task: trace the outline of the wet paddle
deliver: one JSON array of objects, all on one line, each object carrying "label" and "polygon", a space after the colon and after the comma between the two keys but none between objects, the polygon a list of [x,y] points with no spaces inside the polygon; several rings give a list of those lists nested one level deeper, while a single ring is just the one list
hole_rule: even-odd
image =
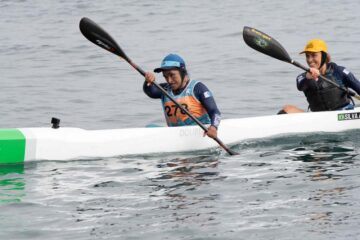
[{"label": "wet paddle", "polygon": [[[81,33],[90,41],[102,48],[118,56],[126,61],[143,76],[145,76],[145,71],[138,66],[134,63],[130,59],[116,42],[109,34],[93,21],[90,19],[85,17],[81,19],[79,26]],[[152,83],[165,95],[183,112],[184,112],[202,128],[207,133],[207,127],[196,118],[187,110],[181,105],[162,88],[157,82]],[[237,155],[239,154],[230,149],[218,138],[213,139],[227,152],[231,155]]]},{"label": "wet paddle", "polygon": [[[243,37],[246,44],[250,47],[260,52],[269,56],[285,62],[289,63],[306,71],[309,72],[309,68],[305,66],[294,60],[292,60],[287,52],[280,43],[268,35],[254,28],[249,27],[245,26],[243,30]],[[353,91],[345,88],[325,77],[321,75],[320,76],[321,79],[335,86],[357,99],[360,100],[360,96]]]}]

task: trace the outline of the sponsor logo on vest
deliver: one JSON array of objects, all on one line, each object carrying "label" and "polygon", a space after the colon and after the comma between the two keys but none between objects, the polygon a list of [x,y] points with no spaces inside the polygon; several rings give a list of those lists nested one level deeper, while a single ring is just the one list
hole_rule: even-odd
[{"label": "sponsor logo on vest", "polygon": [[360,119],[360,112],[355,112],[357,113],[346,113],[338,114],[338,121],[353,120],[355,120]]}]

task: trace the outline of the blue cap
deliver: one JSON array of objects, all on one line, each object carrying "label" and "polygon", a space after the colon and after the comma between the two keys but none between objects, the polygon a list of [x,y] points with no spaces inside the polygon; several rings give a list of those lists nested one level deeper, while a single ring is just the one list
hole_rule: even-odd
[{"label": "blue cap", "polygon": [[181,68],[185,69],[185,62],[179,55],[175,54],[169,54],[162,60],[161,67],[154,69],[154,72],[158,73],[164,71],[162,70],[167,70],[177,68]]}]

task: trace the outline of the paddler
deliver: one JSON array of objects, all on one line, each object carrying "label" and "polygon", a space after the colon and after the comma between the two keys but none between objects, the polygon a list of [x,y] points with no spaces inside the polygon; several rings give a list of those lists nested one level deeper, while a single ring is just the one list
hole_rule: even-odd
[{"label": "paddler", "polygon": [[[178,54],[169,54],[161,61],[161,67],[154,69],[154,73],[162,73],[167,83],[163,83],[159,84],[167,91],[167,93],[183,106],[196,118],[203,124],[210,124],[206,133],[209,137],[213,138],[217,137],[217,129],[220,123],[221,117],[220,111],[218,109],[212,93],[204,84],[196,80],[190,79],[186,67],[185,62]],[[160,98],[161,100],[167,124],[169,127],[189,125],[195,125],[196,123],[184,113],[168,98],[157,88],[152,84],[156,78],[152,72],[147,72],[145,76],[145,81],[143,87],[144,92],[151,98]]]},{"label": "paddler", "polygon": [[[310,72],[305,72],[299,75],[296,80],[298,90],[303,91],[309,104],[309,109],[314,112],[321,111],[344,110],[353,109],[355,104],[349,94],[335,86],[319,78],[320,74],[343,87],[353,89],[358,94],[360,94],[360,82],[349,70],[332,62],[326,43],[320,39],[313,39],[308,42],[303,51],[299,54],[304,54],[305,52],[306,61],[310,69]],[[303,112],[305,111],[292,105],[286,105],[278,114]]]}]

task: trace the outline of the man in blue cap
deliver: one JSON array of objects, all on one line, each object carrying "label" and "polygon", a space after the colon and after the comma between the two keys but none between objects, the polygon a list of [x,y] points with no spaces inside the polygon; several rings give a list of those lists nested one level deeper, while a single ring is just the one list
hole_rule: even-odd
[{"label": "man in blue cap", "polygon": [[[184,107],[197,119],[204,124],[209,124],[210,126],[206,134],[210,137],[213,138],[217,137],[217,129],[220,123],[221,117],[220,111],[218,109],[211,91],[201,82],[194,80],[190,80],[184,60],[178,54],[169,54],[162,60],[161,67],[154,69],[154,72],[158,73],[162,72],[166,82],[160,84],[167,92],[172,97],[180,104]],[[155,80],[155,75],[148,71],[145,76],[145,80],[143,88],[144,92],[151,98],[161,98],[164,112],[167,123],[170,127],[175,126],[194,125],[196,124],[189,116],[184,113],[167,97],[157,88],[152,84]]]}]

